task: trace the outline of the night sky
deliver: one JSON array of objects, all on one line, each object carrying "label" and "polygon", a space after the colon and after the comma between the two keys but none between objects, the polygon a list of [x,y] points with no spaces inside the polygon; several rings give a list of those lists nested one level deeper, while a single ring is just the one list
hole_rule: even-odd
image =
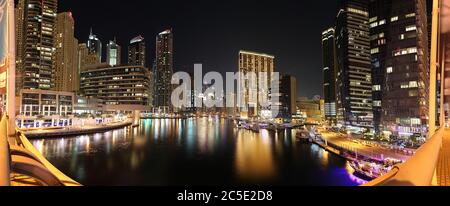
[{"label": "night sky", "polygon": [[297,78],[299,95],[311,97],[317,94],[322,94],[321,37],[321,31],[332,25],[336,14],[337,1],[323,0],[306,1],[292,0],[187,0],[162,0],[158,1],[146,0],[59,0],[59,11],[71,11],[75,19],[76,36],[80,42],[86,42],[91,26],[95,34],[102,40],[104,50],[108,41],[116,37],[118,42],[122,47],[122,61],[126,62],[127,47],[129,40],[133,37],[141,34],[146,38],[148,67],[152,64],[155,54],[155,36],[167,28],[172,28],[174,35],[174,71],[191,71],[194,63],[202,63],[204,71],[237,72],[238,52],[241,49],[272,54],[276,57],[275,71],[293,75]]}]

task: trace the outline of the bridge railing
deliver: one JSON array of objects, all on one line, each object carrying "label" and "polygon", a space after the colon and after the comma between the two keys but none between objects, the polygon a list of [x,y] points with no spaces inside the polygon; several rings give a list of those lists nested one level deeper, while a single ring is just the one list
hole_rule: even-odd
[{"label": "bridge railing", "polygon": [[416,154],[404,163],[396,166],[388,173],[368,183],[362,186],[429,186],[433,185],[433,178],[435,175],[436,168],[442,143],[442,139],[444,134],[444,128],[441,128],[422,146],[416,151]]},{"label": "bridge railing", "polygon": [[7,120],[5,116],[4,115],[1,119],[0,124],[0,186],[9,186],[10,184],[10,161],[9,148],[7,132]]},{"label": "bridge railing", "polygon": [[53,165],[44,157],[42,155],[29,141],[24,134],[17,130],[18,137],[17,139],[20,145],[25,149],[35,156],[39,162],[43,164],[43,166],[47,169],[59,180],[62,185],[67,186],[81,186],[81,184],[80,184],[69,177],[63,173],[59,170]]},{"label": "bridge railing", "polygon": [[35,178],[45,185],[54,186],[82,186],[80,184],[64,174],[50,163],[29,141],[23,133],[16,129],[16,137],[8,137],[8,118],[5,114],[1,119],[0,126],[0,186],[7,186],[11,185],[11,172],[14,172]]}]

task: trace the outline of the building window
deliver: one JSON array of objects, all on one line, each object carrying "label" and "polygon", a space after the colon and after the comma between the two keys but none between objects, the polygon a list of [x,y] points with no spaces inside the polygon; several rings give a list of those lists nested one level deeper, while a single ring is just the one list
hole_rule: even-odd
[{"label": "building window", "polygon": [[407,53],[410,54],[417,53],[417,47],[412,47],[407,49]]},{"label": "building window", "polygon": [[393,67],[388,67],[386,70],[386,71],[388,74],[393,73]]},{"label": "building window", "polygon": [[402,83],[400,87],[402,89],[408,89],[409,88],[409,84],[407,83]]},{"label": "building window", "polygon": [[370,28],[373,28],[378,26],[378,22],[374,22],[370,24]]},{"label": "building window", "polygon": [[379,53],[379,48],[378,47],[376,48],[371,49],[371,54],[374,54]]},{"label": "building window", "polygon": [[409,97],[417,97],[418,95],[418,91],[416,90],[410,90],[409,93]]},{"label": "building window", "polygon": [[382,19],[384,20],[380,20],[379,23],[379,25],[384,25],[386,22],[386,20]]},{"label": "building window", "polygon": [[369,22],[372,22],[377,21],[378,17],[376,16],[371,18],[370,18]]},{"label": "building window", "polygon": [[417,47],[409,47],[411,48],[400,49],[393,52],[393,56],[398,56],[410,54],[414,54],[417,53]]},{"label": "building window", "polygon": [[414,17],[417,15],[414,13],[410,13],[405,15],[406,18]]},{"label": "building window", "polygon": [[410,81],[409,84],[409,88],[417,88],[418,86],[418,82],[416,81]]},{"label": "building window", "polygon": [[421,125],[421,120],[418,118],[412,118],[411,120],[411,124],[414,125]]},{"label": "building window", "polygon": [[395,17],[391,17],[391,22],[394,22],[398,20],[399,19],[398,16],[393,16]]},{"label": "building window", "polygon": [[381,91],[381,85],[373,85],[373,91]]},{"label": "building window", "polygon": [[407,31],[405,32],[414,31],[417,29],[416,25],[409,25],[411,26],[406,26],[405,30]]},{"label": "building window", "polygon": [[373,106],[376,107],[381,107],[381,101],[377,100],[376,100],[374,101],[373,102]]}]

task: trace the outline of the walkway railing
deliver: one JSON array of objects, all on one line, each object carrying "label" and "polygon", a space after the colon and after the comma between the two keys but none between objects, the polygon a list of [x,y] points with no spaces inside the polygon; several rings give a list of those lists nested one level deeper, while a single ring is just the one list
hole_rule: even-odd
[{"label": "walkway railing", "polygon": [[9,148],[7,132],[7,122],[6,124],[7,119],[4,115],[2,119],[1,117],[0,126],[0,186],[9,186],[10,184],[10,159]]},{"label": "walkway railing", "polygon": [[8,117],[4,116],[0,123],[0,186],[7,186],[11,185],[11,172],[27,176],[33,178],[42,185],[55,186],[80,186],[80,184],[64,174],[51,164],[29,141],[20,131],[16,130],[16,136],[10,138],[7,136],[8,124]]},{"label": "walkway railing", "polygon": [[442,140],[444,133],[444,128],[442,128],[434,134],[424,145],[417,150],[415,155],[406,162],[402,164],[396,166],[388,173],[362,186],[433,186],[433,177],[435,177],[435,173],[440,150],[442,145]]}]

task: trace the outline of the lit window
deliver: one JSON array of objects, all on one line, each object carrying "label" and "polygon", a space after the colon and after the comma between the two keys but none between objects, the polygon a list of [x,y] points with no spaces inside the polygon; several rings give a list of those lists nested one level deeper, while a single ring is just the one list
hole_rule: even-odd
[{"label": "lit window", "polygon": [[408,89],[409,88],[409,84],[407,83],[402,83],[400,86],[401,89]]},{"label": "lit window", "polygon": [[373,106],[376,107],[381,107],[381,101],[373,101]]},{"label": "lit window", "polygon": [[393,73],[393,67],[388,67],[386,70],[388,74]]},{"label": "lit window", "polygon": [[406,26],[406,30],[405,28],[406,32],[413,31],[417,30],[417,29],[416,25],[409,25],[411,26]]},{"label": "lit window", "polygon": [[374,22],[370,24],[370,28],[373,28],[378,26],[378,22]]},{"label": "lit window", "polygon": [[393,16],[395,17],[391,17],[391,22],[394,22],[398,20],[399,19],[398,16]]},{"label": "lit window", "polygon": [[409,84],[409,88],[417,88],[418,86],[418,82],[416,81],[410,81]]},{"label": "lit window", "polygon": [[386,20],[380,20],[379,23],[379,25],[384,25],[386,22]]},{"label": "lit window", "polygon": [[373,91],[381,91],[381,85],[373,85]]},{"label": "lit window", "polygon": [[410,90],[409,93],[409,97],[414,97],[418,96],[418,91],[416,90]]},{"label": "lit window", "polygon": [[407,49],[407,53],[410,54],[417,53],[417,48],[416,47],[412,47]]},{"label": "lit window", "polygon": [[371,54],[374,54],[379,53],[379,48],[378,47],[376,48],[371,49]]},{"label": "lit window", "polygon": [[421,125],[421,120],[418,118],[411,118],[411,124],[414,125]]},{"label": "lit window", "polygon": [[410,13],[405,15],[406,18],[414,17],[417,15],[414,13]]}]

